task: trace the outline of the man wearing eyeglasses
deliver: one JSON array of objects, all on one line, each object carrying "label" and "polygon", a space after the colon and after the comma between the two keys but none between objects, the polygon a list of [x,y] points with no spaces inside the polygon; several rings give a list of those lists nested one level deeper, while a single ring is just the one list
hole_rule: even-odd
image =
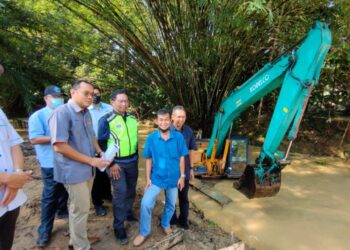
[{"label": "man wearing eyeglasses", "polygon": [[98,137],[98,141],[102,151],[111,146],[115,146],[118,150],[111,165],[107,170],[109,174],[113,188],[113,211],[114,219],[113,226],[116,239],[120,244],[124,245],[128,243],[128,240],[124,225],[124,221],[137,221],[132,212],[133,205],[136,195],[136,187],[138,175],[138,140],[137,136],[138,130],[136,118],[127,112],[129,105],[128,97],[124,89],[113,91],[111,95],[111,103],[114,109],[112,112],[104,116],[99,120]]},{"label": "man wearing eyeglasses", "polygon": [[[87,236],[87,222],[90,205],[90,196],[92,183],[95,172],[95,168],[104,168],[110,164],[110,161],[95,157],[96,152],[101,155],[102,151],[99,146],[93,129],[91,116],[88,107],[92,104],[93,96],[93,88],[92,84],[85,80],[75,81],[70,91],[72,97],[67,103],[56,108],[49,119],[49,127],[51,134],[51,143],[55,152],[54,163],[54,180],[65,185],[68,192],[70,201],[69,208],[69,218],[70,240],[69,245],[76,249],[80,249],[85,250],[90,249],[90,243]],[[90,241],[98,240],[95,238]]]},{"label": "man wearing eyeglasses", "polygon": [[[111,187],[110,181],[108,176],[106,172],[97,170],[93,183],[91,194],[92,200],[95,210],[97,216],[105,216],[107,212],[106,208],[103,205],[103,199],[112,200]],[[91,115],[93,124],[93,128],[97,136],[98,129],[98,122],[101,117],[106,114],[113,111],[113,107],[110,105],[101,101],[101,92],[100,87],[94,86],[93,104],[89,107],[89,111]]]}]

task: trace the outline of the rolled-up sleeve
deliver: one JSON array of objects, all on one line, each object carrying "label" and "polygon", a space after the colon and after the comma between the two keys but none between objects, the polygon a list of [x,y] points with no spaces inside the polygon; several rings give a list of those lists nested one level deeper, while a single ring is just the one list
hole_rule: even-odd
[{"label": "rolled-up sleeve", "polygon": [[0,126],[1,126],[5,127],[8,140],[10,147],[12,147],[23,142],[23,140],[19,135],[7,118],[3,111],[0,108],[0,120],[2,120]]},{"label": "rolled-up sleeve", "polygon": [[194,136],[193,132],[191,131],[192,132],[191,135],[189,143],[189,150],[197,150],[197,146]]},{"label": "rolled-up sleeve", "polygon": [[11,124],[9,124],[8,129],[9,129],[10,141],[10,145],[11,147],[22,143],[23,141],[23,140],[16,131]]},{"label": "rolled-up sleeve", "polygon": [[51,137],[51,144],[55,144],[57,142],[68,142],[69,138],[69,126],[70,120],[68,112],[63,108],[65,107],[55,109],[49,119],[49,126]]},{"label": "rolled-up sleeve", "polygon": [[31,115],[28,121],[28,135],[30,140],[41,137],[45,136],[45,131],[38,115],[38,113],[33,113],[35,114]]}]

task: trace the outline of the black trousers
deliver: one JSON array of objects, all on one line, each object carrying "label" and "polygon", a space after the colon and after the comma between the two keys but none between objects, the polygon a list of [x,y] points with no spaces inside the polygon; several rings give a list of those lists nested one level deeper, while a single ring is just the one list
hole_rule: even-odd
[{"label": "black trousers", "polygon": [[9,211],[2,216],[0,218],[0,250],[11,250],[13,242],[15,230],[16,222],[19,215],[20,209],[19,207],[11,211]]},{"label": "black trousers", "polygon": [[111,185],[110,180],[106,171],[102,172],[97,169],[96,170],[96,174],[93,183],[91,194],[92,198],[92,202],[94,206],[101,206],[103,203],[103,199],[111,200],[112,196],[111,189]]},{"label": "black trousers", "polygon": [[178,191],[178,192],[179,203],[180,213],[178,218],[176,214],[176,209],[173,216],[171,220],[172,223],[177,222],[182,225],[186,224],[188,220],[189,210],[189,201],[188,197],[189,185],[189,180],[185,180],[185,184],[183,189]]},{"label": "black trousers", "polygon": [[120,172],[120,177],[117,181],[111,178],[111,182],[113,187],[113,213],[114,217],[113,228],[118,231],[123,230],[124,228],[124,221],[133,216],[133,205],[135,200],[136,194],[136,190],[138,175],[138,160],[131,163],[123,164],[118,163],[121,169]]}]

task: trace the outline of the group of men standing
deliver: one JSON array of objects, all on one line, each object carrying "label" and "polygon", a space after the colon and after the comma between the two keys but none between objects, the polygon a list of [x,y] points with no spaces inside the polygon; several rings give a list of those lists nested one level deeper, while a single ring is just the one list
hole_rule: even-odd
[{"label": "group of men standing", "polygon": [[[37,246],[45,246],[49,243],[55,217],[64,218],[69,216],[69,230],[70,236],[69,247],[75,249],[90,249],[90,242],[87,233],[87,220],[90,207],[90,196],[95,207],[96,215],[101,216],[106,215],[107,211],[103,204],[103,200],[112,200],[114,221],[113,226],[116,239],[121,244],[128,244],[128,239],[124,221],[137,221],[133,209],[136,193],[138,174],[138,127],[136,118],[127,111],[129,104],[127,93],[123,90],[116,90],[111,93],[110,98],[111,105],[101,102],[101,90],[85,80],[79,80],[74,82],[70,90],[70,99],[64,104],[64,94],[58,86],[51,85],[44,90],[45,107],[32,114],[29,119],[29,141],[34,144],[41,171],[44,186],[42,195],[41,214],[41,223],[38,229],[38,235]],[[191,155],[196,146],[191,128],[185,125],[186,113],[182,106],[176,106],[173,110],[172,116],[167,110],[162,109],[157,112],[157,119],[158,129],[148,136],[144,148],[143,155],[146,159],[146,184],[144,197],[142,198],[140,212],[140,232],[133,242],[135,246],[140,246],[150,234],[152,210],[155,204],[157,197],[161,190],[165,190],[165,204],[163,216],[160,224],[166,234],[171,233],[171,224],[177,224],[187,230],[189,203],[188,199],[189,179],[193,177]],[[117,152],[111,160],[103,154],[111,147],[116,147]],[[177,196],[179,197],[180,215],[176,217],[175,206]],[[69,210],[66,208],[69,196]],[[0,191],[4,184],[0,183]],[[113,195],[110,190],[112,185]]]}]

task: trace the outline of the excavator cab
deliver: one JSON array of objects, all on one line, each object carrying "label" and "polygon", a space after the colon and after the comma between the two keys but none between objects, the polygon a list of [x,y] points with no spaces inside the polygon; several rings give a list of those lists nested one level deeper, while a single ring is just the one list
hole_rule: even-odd
[{"label": "excavator cab", "polygon": [[226,139],[224,151],[222,156],[218,158],[216,156],[216,152],[215,148],[212,152],[211,157],[207,157],[206,152],[200,150],[202,146],[208,146],[208,140],[203,140],[197,141],[197,145],[199,149],[199,153],[201,154],[200,159],[197,155],[198,160],[195,160],[194,173],[195,177],[208,178],[220,178],[224,177],[231,178],[239,178],[242,174],[246,166],[249,161],[248,156],[248,138],[241,136],[231,136],[230,139]]},{"label": "excavator cab", "polygon": [[248,147],[249,143],[248,138],[247,138],[243,136],[231,136],[226,165],[224,171],[227,178],[230,178],[237,179],[241,177],[246,167],[246,166],[249,162],[249,152]]}]

